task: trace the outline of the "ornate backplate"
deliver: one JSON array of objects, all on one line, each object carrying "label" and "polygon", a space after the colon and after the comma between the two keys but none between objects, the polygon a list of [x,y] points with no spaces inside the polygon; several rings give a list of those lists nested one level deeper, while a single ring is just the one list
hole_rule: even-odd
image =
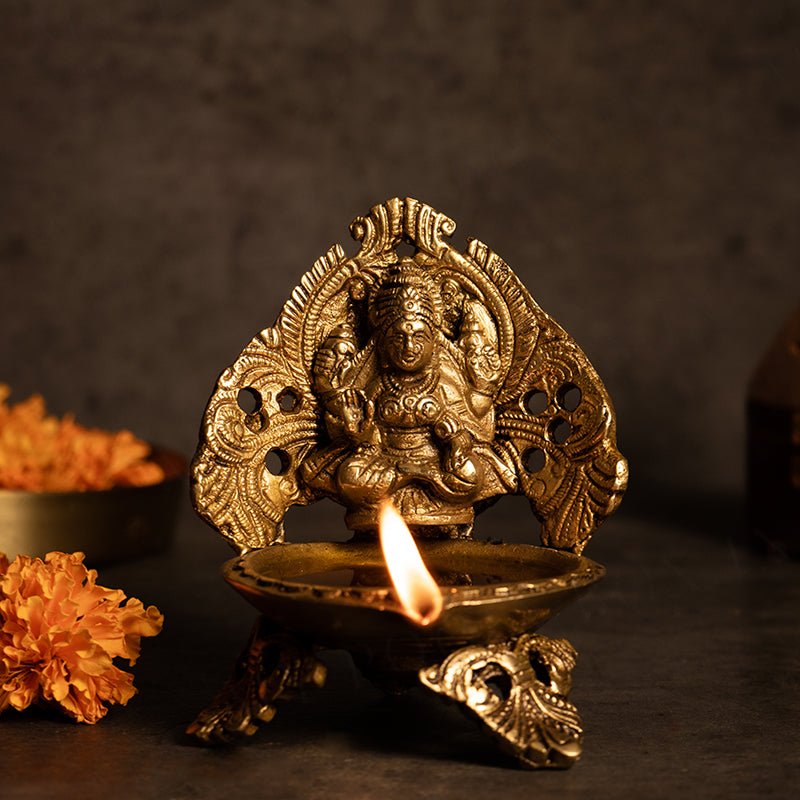
[{"label": "ornate backplate", "polygon": [[[451,219],[416,200],[392,198],[351,223],[351,234],[362,246],[350,259],[339,245],[332,247],[302,278],[273,326],[259,332],[220,377],[205,413],[199,446],[192,467],[192,496],[196,511],[241,553],[284,540],[283,520],[288,507],[330,497],[345,506],[347,526],[364,536],[375,530],[377,505],[388,496],[418,536],[470,537],[474,516],[504,494],[525,494],[542,526],[543,545],[580,553],[594,530],[619,504],[627,483],[627,463],[616,447],[614,410],[602,382],[580,348],[538,305],[500,256],[473,238],[462,253],[447,242],[456,227]],[[413,246],[413,256],[398,255],[402,242]]]}]

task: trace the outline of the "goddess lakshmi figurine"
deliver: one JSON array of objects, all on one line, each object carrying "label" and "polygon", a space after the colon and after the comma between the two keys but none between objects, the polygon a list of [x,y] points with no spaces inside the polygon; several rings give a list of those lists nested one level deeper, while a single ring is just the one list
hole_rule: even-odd
[{"label": "goddess lakshmi figurine", "polygon": [[[378,503],[388,496],[409,525],[422,532],[431,529],[459,536],[470,530],[473,517],[472,505],[481,499],[514,490],[516,475],[490,448],[495,435],[493,397],[499,387],[500,369],[496,329],[486,309],[477,300],[465,298],[457,283],[449,278],[447,314],[453,339],[446,337],[443,304],[434,282],[435,267],[424,270],[405,257],[377,280],[368,297],[368,342],[360,352],[354,324],[348,321],[334,329],[317,353],[314,366],[314,388],[325,407],[325,426],[331,441],[309,455],[300,468],[306,487],[340,499],[348,509],[347,525],[356,530],[375,529]],[[360,279],[353,288],[357,297],[362,291]]]}]

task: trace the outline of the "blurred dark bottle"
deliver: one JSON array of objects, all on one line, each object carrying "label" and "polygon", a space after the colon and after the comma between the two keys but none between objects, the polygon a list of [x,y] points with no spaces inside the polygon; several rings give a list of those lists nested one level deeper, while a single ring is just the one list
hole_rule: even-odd
[{"label": "blurred dark bottle", "polygon": [[800,307],[798,307],[766,351],[751,378],[747,398],[747,480],[748,526],[753,543],[766,552],[800,557]]}]

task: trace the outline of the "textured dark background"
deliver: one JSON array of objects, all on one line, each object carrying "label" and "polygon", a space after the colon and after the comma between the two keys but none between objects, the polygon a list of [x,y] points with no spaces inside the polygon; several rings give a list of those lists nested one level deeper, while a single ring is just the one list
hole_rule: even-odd
[{"label": "textured dark background", "polygon": [[778,0],[571,2],[349,2],[0,0],[0,375],[19,399],[39,390],[55,412],[76,411],[80,422],[110,428],[124,427],[190,454],[213,382],[255,332],[272,323],[300,275],[336,241],[352,253],[348,222],[391,196],[414,196],[456,220],[455,244],[478,237],[510,262],[541,305],[574,336],[596,366],[618,408],[620,446],[632,465],[630,496],[587,551],[610,568],[606,582],[554,624],[552,635],[568,635],[581,652],[574,696],[587,724],[586,756],[571,772],[532,776],[512,769],[427,697],[391,707],[345,665],[317,696],[300,699],[250,746],[224,754],[189,747],[180,731],[223,680],[254,614],[214,576],[228,549],[184,509],[176,547],[168,555],[108,569],[104,580],[163,608],[168,620],[163,636],[145,644],[137,675],[140,697],[91,729],[32,712],[0,720],[0,794],[12,796],[231,797],[525,797],[540,793],[562,797],[788,796],[797,782],[797,565],[754,560],[734,539],[742,486],[745,385],[761,351],[800,299],[800,3]]},{"label": "textured dark background", "polygon": [[20,398],[40,390],[57,412],[73,409],[86,424],[122,427],[191,453],[212,382],[255,332],[272,323],[298,277],[335,241],[354,251],[347,229],[351,219],[392,196],[413,196],[456,220],[455,244],[476,236],[505,257],[539,301],[581,344],[605,381],[619,412],[621,446],[631,462],[634,487],[692,484],[728,489],[740,483],[744,390],[748,374],[778,324],[800,299],[800,70],[800,5],[796,2],[386,2],[290,3],[121,0],[115,3],[2,0],[0,34],[0,336],[2,340],[0,375]]}]

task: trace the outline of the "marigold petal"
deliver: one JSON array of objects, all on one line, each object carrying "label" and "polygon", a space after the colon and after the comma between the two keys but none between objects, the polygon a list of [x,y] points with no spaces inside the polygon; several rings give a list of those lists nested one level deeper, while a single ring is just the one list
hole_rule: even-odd
[{"label": "marigold petal", "polygon": [[93,692],[81,692],[71,685],[69,693],[59,704],[65,712],[79,722],[94,724],[105,716],[108,708],[101,703]]},{"label": "marigold petal", "polygon": [[155,605],[148,606],[145,610],[139,600],[136,615],[127,615],[123,620],[123,626],[125,633],[125,651],[122,655],[128,658],[130,665],[134,665],[140,653],[141,637],[150,637],[158,635],[163,628],[164,616]]},{"label": "marigold petal", "polygon": [[9,704],[19,712],[30,706],[37,698],[39,690],[39,676],[34,672],[19,672],[14,675],[11,680],[3,684],[1,688],[3,692],[7,693],[7,700],[5,704]]},{"label": "marigold petal", "polygon": [[116,667],[112,668],[94,680],[95,688],[99,697],[104,700],[125,705],[138,692],[133,685],[133,675]]},{"label": "marigold petal", "polygon": [[68,694],[70,689],[69,677],[65,666],[63,662],[59,660],[52,660],[42,669],[41,676],[42,692],[45,699],[52,699],[60,703]]}]

